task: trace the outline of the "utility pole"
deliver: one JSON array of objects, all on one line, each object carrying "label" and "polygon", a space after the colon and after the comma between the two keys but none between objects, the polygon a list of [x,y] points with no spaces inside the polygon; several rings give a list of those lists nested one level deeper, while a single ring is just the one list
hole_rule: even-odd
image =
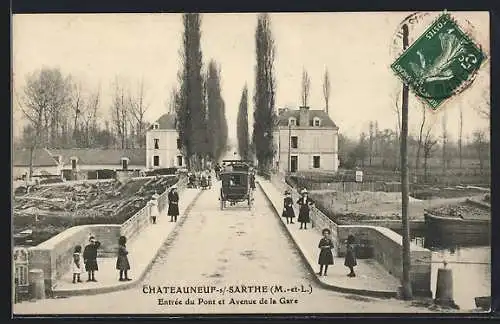
[{"label": "utility pole", "polygon": [[288,127],[288,173],[292,172],[291,171],[291,125],[289,122]]},{"label": "utility pole", "polygon": [[[409,92],[408,85],[403,84],[402,97],[402,112],[401,135],[401,152],[400,156],[401,160],[401,172],[402,194],[402,219],[403,263],[403,278],[402,283],[403,293],[403,297],[406,301],[412,298],[412,290],[410,278],[410,269],[411,265],[410,250],[410,232],[408,216],[409,194],[408,156],[407,146],[408,130],[408,96]],[[408,47],[408,36],[409,32],[408,27],[405,23],[402,28],[403,30],[403,51]]]}]

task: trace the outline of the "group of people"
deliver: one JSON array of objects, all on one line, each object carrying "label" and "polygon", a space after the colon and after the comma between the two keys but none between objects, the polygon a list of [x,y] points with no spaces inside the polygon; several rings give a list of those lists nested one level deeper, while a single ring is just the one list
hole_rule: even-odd
[{"label": "group of people", "polygon": [[[296,202],[299,206],[299,213],[298,220],[300,224],[300,229],[307,229],[307,225],[310,221],[310,210],[314,205],[315,202],[308,196],[307,188],[306,190],[305,188],[301,190],[301,198]],[[295,218],[295,214],[293,206],[293,200],[291,196],[291,193],[288,189],[285,193],[284,202],[284,206],[282,216],[285,217],[288,224],[294,224],[293,219]]]},{"label": "group of people", "polygon": [[[320,250],[318,261],[320,268],[319,272],[317,274],[320,276],[327,276],[328,266],[334,264],[333,250],[335,247],[332,239],[331,238],[331,229],[326,228],[321,231],[323,236],[319,242],[318,247]],[[355,238],[353,235],[349,235],[346,241],[346,250],[344,262],[344,266],[348,267],[350,271],[347,275],[349,277],[355,277],[354,267],[357,265],[355,250]]]},{"label": "group of people", "polygon": [[211,170],[205,170],[203,171],[194,173],[189,171],[188,176],[188,187],[191,188],[197,188],[201,186],[203,188],[207,188],[205,187],[211,188],[212,182]]},{"label": "group of people", "polygon": [[[72,279],[73,284],[82,282],[81,277],[81,273],[87,272],[88,276],[87,282],[96,282],[95,273],[99,269],[97,261],[98,249],[102,244],[96,240],[95,236],[90,235],[89,242],[85,247],[82,254],[82,249],[81,245],[77,245],[74,249],[72,264],[73,280]],[[128,258],[128,252],[126,245],[127,240],[125,236],[120,236],[118,240],[118,248],[117,253],[116,268],[119,272],[119,281],[128,281],[133,280],[127,276],[130,269],[130,264]]]},{"label": "group of people", "polygon": [[[334,264],[333,252],[334,246],[333,241],[331,238],[331,229],[325,228],[322,232],[323,237],[321,239],[318,245],[320,252],[318,262],[320,269],[318,275],[323,276],[327,275],[328,266]],[[315,204],[314,200],[309,197],[307,189],[301,189],[301,196],[296,202],[299,206],[299,213],[298,220],[300,224],[300,229],[307,229],[307,225],[310,221],[310,210]],[[353,235],[349,235],[346,242],[346,251],[344,265],[349,268],[350,272],[348,274],[349,277],[355,277],[354,267],[357,265],[355,250],[355,238]],[[282,216],[286,218],[287,224],[294,224],[293,218],[295,218],[294,203],[290,190],[285,191],[284,204]]]},{"label": "group of people", "polygon": [[[89,242],[82,251],[82,245],[75,245],[72,262],[73,284],[82,282],[81,277],[82,273],[87,272],[88,276],[87,282],[97,282],[95,276],[95,272],[98,271],[98,265],[97,261],[98,249],[102,244],[98,241],[97,241],[94,235],[89,235]],[[120,236],[118,240],[118,244],[116,268],[119,272],[119,281],[128,281],[132,280],[128,276],[128,272],[130,269],[130,264],[128,258],[128,251],[126,247],[127,240],[125,236]],[[179,214],[179,195],[177,191],[177,187],[174,185],[170,190],[168,194],[168,208],[167,215],[170,216],[170,222],[176,222]],[[156,191],[148,205],[150,208],[151,223],[156,224],[157,218],[159,214],[158,203],[158,195]]]},{"label": "group of people", "polygon": [[[179,209],[178,205],[179,201],[179,196],[176,185],[171,187],[167,197],[168,199],[168,208],[167,215],[170,216],[170,222],[177,222],[177,218],[179,214]],[[159,195],[155,192],[151,199],[148,203],[150,210],[150,216],[152,224],[156,224],[157,219],[159,214],[158,201]]]}]

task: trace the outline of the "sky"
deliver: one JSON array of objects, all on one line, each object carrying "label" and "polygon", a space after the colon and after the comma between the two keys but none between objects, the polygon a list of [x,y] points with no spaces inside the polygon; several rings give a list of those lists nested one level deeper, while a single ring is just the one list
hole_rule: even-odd
[{"label": "sky", "polygon": [[[272,31],[276,46],[275,74],[277,82],[276,107],[297,107],[301,105],[301,81],[303,68],[307,71],[311,79],[311,91],[308,105],[313,109],[325,109],[322,87],[324,71],[328,69],[331,81],[330,116],[339,127],[339,133],[355,138],[362,132],[368,132],[369,121],[378,121],[379,129],[396,127],[397,120],[394,109],[402,84],[389,68],[398,55],[392,45],[399,24],[410,12],[366,13],[270,13]],[[134,90],[142,78],[145,84],[145,99],[149,107],[145,117],[150,123],[166,112],[171,89],[177,85],[177,74],[180,68],[180,52],[182,48],[182,14],[164,13],[160,14],[56,14],[14,15],[12,25],[13,83],[14,91],[21,91],[28,74],[45,67],[59,67],[63,74],[70,74],[89,91],[100,87],[102,95],[101,118],[108,115],[111,103],[112,83],[117,76],[128,82]],[[202,38],[201,42],[204,65],[214,58],[221,67],[222,94],[225,101],[230,137],[236,138],[236,118],[242,89],[246,84],[249,89],[250,126],[252,121],[255,68],[255,33],[257,14],[250,13],[202,14]],[[452,138],[457,138],[459,112],[462,107],[464,118],[464,134],[470,134],[477,129],[489,129],[489,121],[479,117],[475,107],[487,104],[485,98],[490,98],[489,60],[478,73],[475,81],[468,89],[448,102],[437,112],[429,112],[426,118],[437,121],[434,127],[437,135],[441,132],[441,116],[446,115],[448,131]],[[458,21],[464,22],[476,41],[489,54],[489,14],[485,12],[450,12]],[[410,94],[409,117],[409,130],[416,134],[421,118],[422,105]],[[23,117],[14,99],[13,134],[20,134]],[[427,25],[423,21],[415,31],[410,30],[410,41],[421,34]]]}]

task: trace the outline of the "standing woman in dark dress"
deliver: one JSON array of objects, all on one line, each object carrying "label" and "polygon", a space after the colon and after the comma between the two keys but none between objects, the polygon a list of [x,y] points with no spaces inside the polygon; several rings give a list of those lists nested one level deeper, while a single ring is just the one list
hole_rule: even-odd
[{"label": "standing woman in dark dress", "polygon": [[130,264],[128,258],[128,252],[126,248],[126,237],[124,236],[120,236],[119,239],[118,243],[119,245],[117,255],[116,269],[119,270],[119,281],[128,281],[132,280],[128,277],[127,271],[130,270]]},{"label": "standing woman in dark dress", "polygon": [[179,196],[177,192],[177,189],[174,185],[170,191],[168,195],[169,206],[168,207],[168,213],[167,213],[170,217],[170,222],[177,222],[177,218],[179,214],[179,209],[178,205],[179,201]]},{"label": "standing woman in dark dress", "polygon": [[326,228],[322,230],[323,239],[322,237],[317,247],[320,248],[320,251],[318,263],[320,266],[320,270],[318,274],[320,276],[326,276],[327,274],[328,265],[334,264],[334,262],[332,250],[334,246],[333,242],[330,237],[331,233],[330,229]]},{"label": "standing woman in dark dress", "polygon": [[88,281],[93,282],[98,282],[95,278],[95,271],[98,271],[97,256],[97,249],[100,247],[101,243],[96,240],[94,236],[90,236],[89,240],[89,244],[84,247],[83,257],[85,265],[85,269],[88,274]]},{"label": "standing woman in dark dress", "polygon": [[351,277],[355,277],[356,275],[354,271],[354,268],[357,264],[355,252],[355,238],[353,235],[349,235],[347,239],[347,243],[345,259],[344,265],[350,269],[350,273],[346,276]]},{"label": "standing woman in dark dress", "polygon": [[301,191],[302,197],[296,202],[300,205],[298,220],[300,223],[300,229],[307,229],[307,225],[310,221],[310,215],[309,217],[310,208],[314,205],[314,201],[310,198],[308,197],[308,193],[306,189],[305,188]]},{"label": "standing woman in dark dress", "polygon": [[283,214],[282,216],[286,218],[287,224],[294,224],[293,219],[295,215],[293,207],[293,199],[291,198],[291,194],[289,190],[285,191],[284,204]]}]

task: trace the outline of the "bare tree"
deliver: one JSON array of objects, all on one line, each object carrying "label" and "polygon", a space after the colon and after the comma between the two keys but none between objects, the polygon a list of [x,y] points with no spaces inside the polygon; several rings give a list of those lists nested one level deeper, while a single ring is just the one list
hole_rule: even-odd
[{"label": "bare tree", "polygon": [[129,111],[130,111],[125,92],[124,86],[117,77],[114,84],[114,90],[112,108],[112,117],[113,123],[115,127],[117,137],[120,142],[121,149],[127,148],[128,123]]},{"label": "bare tree", "polygon": [[435,149],[435,145],[438,141],[438,140],[434,138],[433,131],[433,129],[435,122],[432,122],[427,128],[425,132],[425,135],[423,143],[424,163],[424,178],[427,183],[428,177],[428,160],[432,155],[433,154]]},{"label": "bare tree", "polygon": [[490,113],[491,109],[490,102],[490,95],[489,91],[485,90],[484,90],[482,94],[482,98],[481,102],[476,108],[477,111],[482,118],[485,119],[489,120],[491,116]]},{"label": "bare tree", "polygon": [[69,78],[63,76],[59,69],[50,69],[44,68],[26,76],[26,84],[19,96],[16,92],[16,98],[20,108],[25,116],[32,126],[30,145],[29,179],[31,179],[33,174],[33,156],[35,149],[41,144],[54,146],[60,142],[60,135],[63,123],[62,121],[65,116],[65,110],[68,104],[70,91],[69,82]]},{"label": "bare tree", "polygon": [[98,88],[96,91],[90,94],[86,102],[85,109],[82,113],[82,119],[83,125],[82,130],[84,137],[84,142],[86,147],[91,147],[93,144],[93,140],[95,136],[97,120],[97,112],[100,105],[100,92]]},{"label": "bare tree", "polygon": [[424,129],[426,121],[426,107],[422,105],[421,107],[422,111],[422,119],[420,124],[419,131],[417,146],[417,150],[415,160],[415,173],[417,176],[420,166],[420,161],[421,151],[423,146],[424,140]]},{"label": "bare tree", "polygon": [[442,122],[442,169],[443,175],[446,174],[447,162],[448,161],[447,154],[447,144],[448,140],[447,123],[447,115],[446,111],[443,111]]},{"label": "bare tree", "polygon": [[484,163],[486,158],[485,153],[487,151],[488,147],[488,143],[486,140],[486,135],[484,130],[479,129],[473,132],[473,143],[472,141],[473,146],[476,151],[479,163],[479,164],[481,175],[484,169]]},{"label": "bare tree", "polygon": [[329,101],[331,88],[329,74],[328,69],[325,69],[324,75],[323,86],[323,92],[325,103],[325,110],[328,115],[329,112]]},{"label": "bare tree", "polygon": [[374,125],[373,121],[370,121],[369,124],[369,164],[371,167],[372,163],[372,160],[374,152]]},{"label": "bare tree", "polygon": [[462,152],[463,146],[463,106],[461,103],[459,107],[460,108],[459,121],[459,137],[458,141],[459,157],[459,161],[460,169],[462,169],[463,165],[463,150]]},{"label": "bare tree", "polygon": [[396,121],[396,129],[395,154],[396,161],[400,161],[400,157],[401,129],[402,118],[401,115],[401,108],[399,104],[399,100],[398,100],[402,94],[402,93],[401,89],[396,92],[395,101],[394,112],[395,112],[397,120]]},{"label": "bare tree", "polygon": [[71,107],[74,115],[73,120],[73,133],[72,135],[74,143],[76,144],[78,137],[78,119],[82,111],[82,107],[84,106],[84,102],[82,92],[82,86],[80,82],[75,82],[72,84],[73,92],[72,90]]},{"label": "bare tree", "polygon": [[303,107],[307,107],[309,95],[310,95],[310,82],[311,84],[310,78],[307,71],[304,69],[303,68],[302,79],[302,86],[301,93],[302,105]]},{"label": "bare tree", "polygon": [[129,100],[130,112],[136,123],[137,141],[141,149],[145,146],[144,127],[144,118],[145,114],[149,107],[145,102],[145,96],[144,81],[145,80],[141,79],[137,96],[135,97],[129,95]]}]

